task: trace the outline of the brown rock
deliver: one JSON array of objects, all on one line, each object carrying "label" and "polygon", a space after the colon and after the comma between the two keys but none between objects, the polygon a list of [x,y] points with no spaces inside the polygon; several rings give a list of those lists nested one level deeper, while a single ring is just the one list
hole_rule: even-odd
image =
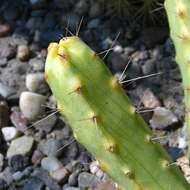
[{"label": "brown rock", "polygon": [[10,34],[11,30],[11,29],[10,25],[6,24],[0,24],[0,37],[8,36]]},{"label": "brown rock", "polygon": [[25,61],[29,59],[30,53],[29,47],[26,45],[19,45],[17,51],[17,56],[21,61]]},{"label": "brown rock", "polygon": [[69,172],[65,167],[62,167],[50,173],[50,176],[54,179],[59,183],[64,183],[68,178],[70,173]]}]

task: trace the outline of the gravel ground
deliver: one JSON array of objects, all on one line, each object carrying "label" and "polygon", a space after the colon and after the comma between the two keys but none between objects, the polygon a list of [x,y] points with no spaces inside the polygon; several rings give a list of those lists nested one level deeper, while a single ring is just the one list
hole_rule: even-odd
[{"label": "gravel ground", "polygon": [[[185,156],[187,146],[184,119],[183,93],[180,74],[174,59],[174,48],[168,36],[168,27],[149,27],[143,28],[137,24],[130,25],[126,19],[107,15],[104,9],[94,0],[55,0],[51,1],[41,0],[26,0],[5,1],[1,0],[0,7],[0,189],[19,190],[77,190],[90,188],[97,190],[115,190],[115,184],[100,169],[95,159],[84,147],[75,141],[69,126],[56,110],[56,103],[44,79],[44,65],[47,52],[47,47],[50,42],[59,40],[66,35],[75,34],[81,19],[84,16],[79,35],[87,44],[97,52],[102,52],[114,45],[104,61],[115,76],[120,76],[128,62],[130,62],[123,80],[133,80],[124,84],[124,88],[136,106],[137,110],[149,124],[155,135],[155,140],[160,142],[166,149],[175,161],[177,160],[186,174],[187,179],[190,174],[189,167],[187,167],[188,160]],[[138,80],[138,76],[149,76]],[[64,30],[69,26],[69,32]],[[118,33],[120,38],[115,40]]]}]

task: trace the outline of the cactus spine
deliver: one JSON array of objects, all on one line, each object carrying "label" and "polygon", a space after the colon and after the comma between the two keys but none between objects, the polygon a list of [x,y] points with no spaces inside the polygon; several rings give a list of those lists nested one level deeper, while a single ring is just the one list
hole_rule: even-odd
[{"label": "cactus spine", "polygon": [[[176,51],[176,61],[178,64],[182,75],[182,79],[184,88],[185,103],[186,111],[185,118],[188,131],[189,141],[190,139],[190,52],[189,54],[190,48],[190,1],[188,0],[166,0],[165,2],[165,6],[168,17],[170,28],[170,34],[174,43]],[[190,156],[190,152],[189,150],[189,154]],[[190,147],[190,142],[189,145]]]},{"label": "cactus spine", "polygon": [[48,54],[45,67],[46,79],[50,86],[54,95],[57,99],[58,107],[61,113],[66,117],[72,128],[76,139],[90,151],[91,151],[99,162],[102,169],[118,183],[119,189],[124,190],[185,190],[190,189],[189,185],[184,178],[178,167],[170,163],[172,162],[167,153],[161,147],[158,143],[152,141],[152,134],[144,121],[136,112],[130,101],[116,79],[112,75],[99,57],[83,42],[77,37],[70,37],[62,39],[59,43],[51,43],[48,48]]}]

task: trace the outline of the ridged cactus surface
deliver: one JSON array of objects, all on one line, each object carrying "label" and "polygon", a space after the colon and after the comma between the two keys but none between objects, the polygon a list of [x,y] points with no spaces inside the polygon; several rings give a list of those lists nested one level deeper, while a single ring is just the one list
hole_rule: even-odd
[{"label": "ridged cactus surface", "polygon": [[[166,0],[165,2],[165,6],[168,17],[170,28],[170,34],[174,43],[176,51],[176,60],[179,66],[182,75],[184,90],[185,99],[186,113],[186,124],[188,129],[189,143],[190,141],[190,1],[188,0]],[[190,142],[189,145],[190,147]],[[189,153],[190,155],[190,150]]]},{"label": "ridged cactus surface", "polygon": [[95,52],[91,50],[88,46],[77,37],[70,37],[62,39],[59,43],[50,43],[48,50],[48,54],[45,67],[46,79],[50,86],[54,95],[57,100],[59,110],[65,116],[72,128],[76,139],[88,149],[96,158],[99,162],[101,168],[117,182],[120,190],[189,190],[190,188],[183,175],[176,165],[172,163],[167,153],[162,149],[160,145],[152,140],[152,134],[143,119],[136,113],[135,109],[116,79],[112,75],[105,65]]}]

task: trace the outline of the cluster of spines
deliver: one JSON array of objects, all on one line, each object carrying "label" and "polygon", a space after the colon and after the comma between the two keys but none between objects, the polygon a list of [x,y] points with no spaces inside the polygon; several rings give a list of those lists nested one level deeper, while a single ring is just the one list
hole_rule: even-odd
[{"label": "cluster of spines", "polygon": [[178,168],[174,165],[170,165],[171,161],[166,152],[162,149],[158,143],[152,141],[152,134],[143,120],[136,112],[130,101],[121,87],[119,83],[111,74],[96,54],[77,37],[70,37],[61,40],[59,44],[55,43],[50,44],[48,51],[48,55],[46,63],[46,78],[58,102],[58,107],[61,113],[65,115],[73,130],[75,136],[78,141],[86,146],[96,157],[100,164],[101,168],[111,176],[119,185],[122,190],[165,190],[169,187],[175,190],[186,190],[190,188]]}]

